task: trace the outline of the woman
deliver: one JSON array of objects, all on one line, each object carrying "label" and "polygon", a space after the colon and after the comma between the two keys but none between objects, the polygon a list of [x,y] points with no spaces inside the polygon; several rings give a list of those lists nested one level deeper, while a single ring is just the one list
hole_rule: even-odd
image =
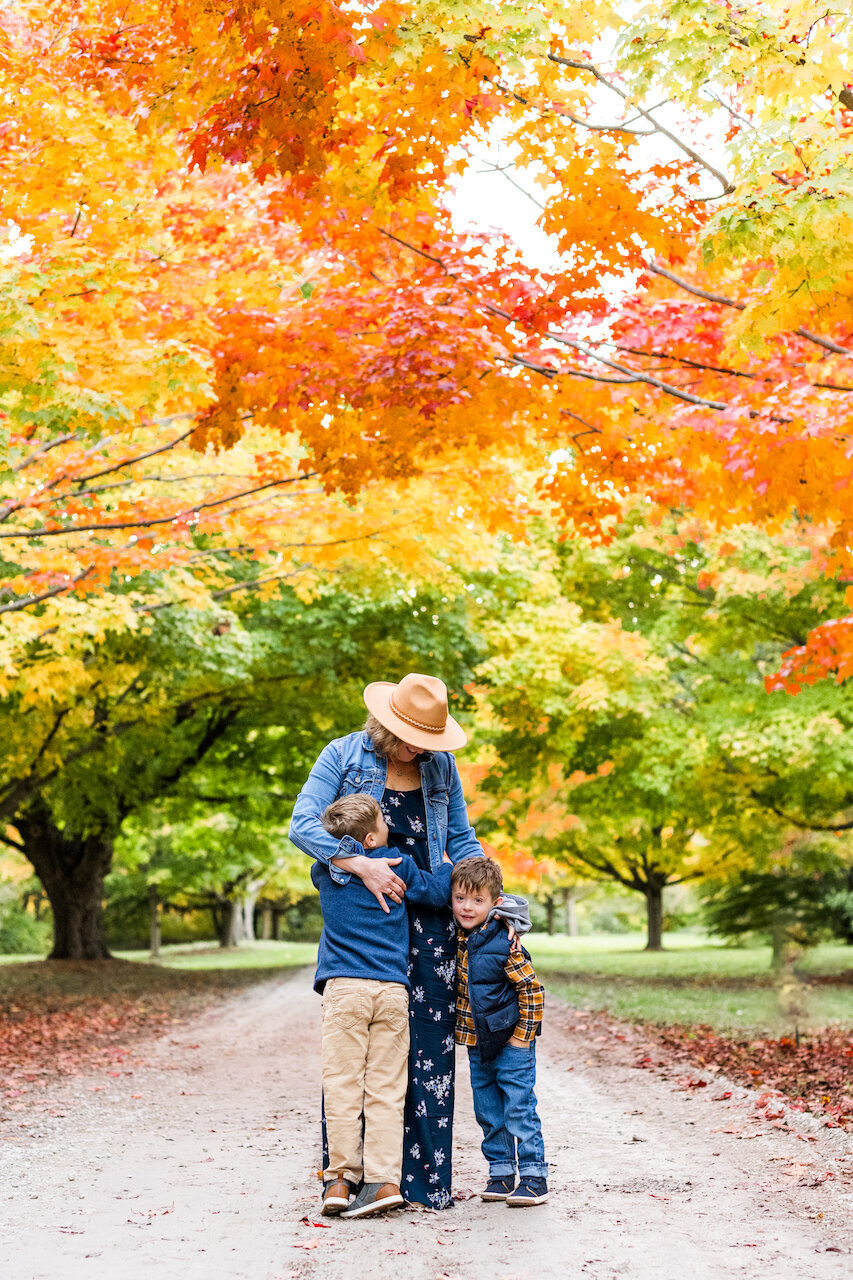
[{"label": "woman", "polygon": [[[343,884],[355,873],[387,911],[386,896],[401,902],[406,888],[387,859],[365,858],[361,845],[348,835],[338,842],[323,828],[320,818],[327,806],[340,796],[360,791],[378,799],[390,829],[389,843],[392,860],[397,849],[409,853],[424,870],[435,872],[446,851],[452,862],[483,854],[468,818],[453,751],[465,745],[467,735],[448,713],[446,686],[436,677],[410,673],[397,684],[382,681],[368,685],[363,694],[369,713],[364,729],[332,742],[320,754],[295,804],[289,837],[302,851],[329,864],[332,878]],[[438,1208],[450,1206],[454,1064],[455,927],[450,909],[415,908],[410,911],[410,1077],[405,1116],[402,1191],[408,1201]]]}]

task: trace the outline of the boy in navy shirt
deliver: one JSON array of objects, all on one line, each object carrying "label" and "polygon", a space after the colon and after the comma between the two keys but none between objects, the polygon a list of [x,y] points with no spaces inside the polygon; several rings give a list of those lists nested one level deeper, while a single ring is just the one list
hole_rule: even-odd
[{"label": "boy in navy shirt", "polygon": [[480,1198],[489,1201],[503,1201],[512,1208],[539,1205],[548,1199],[547,1176],[548,1170],[535,1094],[535,1039],[541,1028],[544,994],[526,950],[512,950],[506,927],[493,913],[502,901],[502,874],[497,862],[487,857],[466,859],[454,866],[451,876],[451,905],[458,928],[457,960],[456,1043],[467,1045],[476,1119],[483,1131],[482,1151],[489,1164],[489,1181]]},{"label": "boy in navy shirt", "polygon": [[[328,1151],[322,1214],[349,1217],[367,1216],[403,1205],[400,1191],[404,1104],[407,1088],[409,1044],[408,920],[405,903],[389,902],[387,915],[371,892],[354,876],[346,885],[335,884],[324,861],[313,862],[311,879],[319,891],[323,921],[314,986],[323,996],[322,1029],[322,1074]],[[389,829],[376,800],[362,793],[339,798],[323,813],[323,826],[339,840],[347,834],[362,844],[366,856],[385,856]],[[436,906],[448,904],[451,866],[449,859],[433,874],[422,871],[410,856],[390,860],[407,887],[405,900]],[[350,1193],[363,1182],[361,1189],[350,1204]]]}]

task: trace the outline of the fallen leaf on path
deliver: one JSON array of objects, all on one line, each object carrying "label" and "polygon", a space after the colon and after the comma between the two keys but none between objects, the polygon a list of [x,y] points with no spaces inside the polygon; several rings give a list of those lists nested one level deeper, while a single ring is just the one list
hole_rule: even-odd
[{"label": "fallen leaf on path", "polygon": [[331,1224],[323,1223],[310,1220],[306,1215],[299,1220],[302,1224],[307,1226],[324,1229],[331,1229]]},{"label": "fallen leaf on path", "polygon": [[292,1247],[305,1250],[314,1249],[319,1247],[319,1241],[312,1241],[310,1242],[294,1244]]}]

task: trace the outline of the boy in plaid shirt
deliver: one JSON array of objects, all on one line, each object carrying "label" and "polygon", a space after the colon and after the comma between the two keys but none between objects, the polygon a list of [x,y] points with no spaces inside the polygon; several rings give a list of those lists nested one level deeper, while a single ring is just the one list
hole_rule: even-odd
[{"label": "boy in plaid shirt", "polygon": [[489,914],[502,902],[502,875],[498,863],[488,857],[465,859],[455,866],[451,875],[451,904],[458,928],[457,955],[456,1042],[467,1046],[476,1118],[483,1131],[482,1151],[489,1164],[489,1181],[480,1198],[490,1201],[503,1201],[512,1208],[542,1204],[548,1198],[547,1179],[548,1169],[534,1091],[535,1077],[535,1037],[540,1033],[544,995],[526,950],[512,951],[505,923]]}]

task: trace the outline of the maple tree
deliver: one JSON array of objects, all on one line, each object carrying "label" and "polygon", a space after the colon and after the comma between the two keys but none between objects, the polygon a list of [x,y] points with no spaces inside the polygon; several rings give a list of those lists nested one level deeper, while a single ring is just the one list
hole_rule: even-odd
[{"label": "maple tree", "polygon": [[[232,539],[269,557],[291,550],[288,506],[314,481],[324,492],[303,511],[305,530],[347,519],[336,492],[353,498],[370,485],[408,483],[429,539],[448,506],[460,523],[518,531],[533,504],[514,473],[534,474],[571,528],[606,540],[637,496],[654,512],[690,507],[709,525],[756,521],[778,531],[795,514],[827,530],[814,544],[816,571],[849,572],[849,234],[849,15],[805,1],[736,10],[715,0],[633,8],[474,3],[251,5],[179,1],[126,8],[107,4],[25,4],[2,16],[2,85],[14,109],[0,139],[3,208],[11,230],[1,265],[5,356],[0,387],[13,469],[2,508],[13,577],[3,603],[9,630],[6,692],[16,706],[24,675],[33,680],[44,725],[37,770],[60,767],[50,711],[53,680],[79,715],[89,714],[87,664],[96,646],[137,645],[147,606],[209,601],[235,586],[217,558]],[[453,176],[496,129],[541,194],[542,221],[564,255],[559,268],[541,271],[499,237],[458,234],[447,211]],[[778,677],[790,689],[825,673],[845,674],[847,624],[813,615]],[[178,572],[142,601],[114,578],[156,572],[166,559]],[[723,160],[705,144],[722,112],[730,127]],[[271,559],[252,568],[257,582],[292,570]],[[400,496],[379,487],[373,507]]]},{"label": "maple tree", "polygon": [[[524,326],[536,330],[536,343],[566,310],[588,317],[607,308],[597,282],[606,270],[656,269],[648,252],[670,253],[676,263],[706,243],[721,266],[737,261],[740,285],[757,290],[743,313],[735,298],[736,334],[792,332],[816,305],[829,324],[845,315],[837,289],[803,291],[803,268],[824,283],[816,264],[801,256],[793,268],[774,210],[791,205],[794,233],[802,233],[811,198],[800,135],[809,135],[826,165],[844,167],[848,94],[844,80],[850,17],[806,3],[733,13],[715,0],[695,0],[672,11],[643,7],[622,21],[610,68],[578,55],[617,25],[617,10],[606,5],[581,15],[574,6],[554,6],[547,15],[532,4],[417,4],[269,6],[261,16],[245,5],[198,7],[184,0],[142,7],[129,27],[120,5],[74,6],[74,26],[62,27],[62,7],[29,6],[31,53],[49,50],[48,69],[96,97],[118,128],[188,148],[195,163],[258,176],[276,213],[297,210],[301,244],[327,246],[319,303],[341,316],[339,283],[351,304],[356,286],[378,286],[363,313],[403,291],[410,320],[420,316],[422,347],[432,334],[453,335],[462,362],[487,316],[514,325],[496,324],[508,357]],[[479,138],[497,121],[543,188],[544,222],[572,258],[557,275],[533,272],[494,245],[499,267],[487,271],[485,254],[449,235],[441,204],[458,160],[454,148]],[[731,127],[727,175],[642,102],[660,84],[680,106],[686,131],[707,129],[707,111],[726,111]],[[415,251],[431,286],[454,294],[437,327],[410,279],[385,283],[382,270],[394,272]],[[792,65],[802,85],[820,87],[811,114],[781,143],[793,113],[787,98]],[[609,127],[584,118],[594,88],[615,104],[636,100],[635,123],[613,117]],[[755,283],[749,263],[763,228],[762,255],[788,274]],[[662,166],[637,139],[650,132],[671,149],[674,160]],[[833,282],[845,279],[844,236],[837,236],[838,256],[830,265]],[[821,211],[824,220],[845,217],[843,191]],[[726,330],[726,304],[707,299],[718,330]],[[465,386],[462,369],[448,371],[448,389]],[[841,345],[828,338],[814,348],[816,357]],[[406,353],[393,370],[398,385],[405,380]],[[386,383],[397,424],[404,417]],[[528,394],[542,382],[521,378]],[[794,178],[784,168],[786,145]],[[353,255],[348,277],[343,252]]]},{"label": "maple tree", "polygon": [[735,882],[713,886],[705,896],[705,917],[713,932],[725,937],[736,938],[751,934],[770,935],[773,949],[772,966],[781,970],[789,950],[796,952],[830,935],[849,940],[853,927],[853,895],[850,891],[853,873],[841,852],[823,837],[822,842],[798,840],[769,859],[766,865],[742,871]]},{"label": "maple tree", "polygon": [[[136,626],[79,635],[77,655],[62,649],[56,660],[57,679],[27,696],[29,669],[21,670],[14,694],[3,701],[2,716],[7,742],[0,792],[7,828],[0,838],[29,857],[50,897],[55,929],[53,956],[95,958],[107,954],[102,925],[103,884],[123,822],[156,800],[152,829],[167,819],[174,829],[168,879],[189,892],[204,883],[227,903],[236,903],[260,875],[261,883],[281,860],[288,809],[330,725],[347,712],[357,725],[364,671],[379,661],[392,673],[438,661],[450,678],[458,668],[460,684],[470,672],[474,649],[464,630],[464,603],[441,597],[442,587],[403,588],[399,575],[389,583],[378,564],[375,586],[357,563],[338,567],[334,587],[315,588],[313,601],[302,599],[290,584],[275,584],[274,592],[227,591],[225,597],[205,599],[199,583],[189,599],[141,612]],[[109,593],[121,603],[124,592],[140,601],[144,584],[152,594],[163,587],[157,576],[141,574]],[[227,567],[222,556],[218,574],[230,572],[233,588],[253,582],[254,563],[233,555]],[[43,653],[33,659],[36,671],[48,672]],[[156,885],[160,876],[153,866],[149,883]]]},{"label": "maple tree", "polygon": [[[525,448],[543,471],[543,485],[577,527],[600,535],[635,490],[664,505],[691,505],[714,521],[749,517],[777,524],[795,509],[835,524],[829,568],[845,563],[844,432],[839,426],[849,342],[806,325],[843,326],[849,92],[844,79],[850,16],[803,2],[735,12],[716,0],[631,10],[514,4],[295,6],[198,6],[176,0],[167,6],[141,6],[131,27],[120,5],[75,6],[73,25],[63,26],[64,9],[28,7],[27,53],[45,55],[42,76],[62,77],[140,145],[176,148],[212,180],[246,182],[278,229],[298,224],[301,252],[311,252],[312,304],[298,338],[275,308],[222,307],[212,380],[216,398],[198,415],[197,439],[234,438],[236,418],[285,413],[329,481],[355,489],[372,466],[410,475],[425,455],[459,446]],[[559,271],[535,271],[502,243],[453,233],[446,214],[448,188],[463,149],[482,141],[493,125],[542,189],[543,221],[565,255]],[[723,112],[730,126],[725,162],[708,159],[701,144]],[[608,272],[642,293],[613,306],[601,282]],[[792,67],[808,104],[787,102]],[[673,104],[666,112],[648,102],[660,93]],[[588,52],[597,43],[611,52],[599,63]],[[820,199],[820,236],[809,214]],[[553,468],[546,462],[555,447],[566,452]],[[605,101],[617,108],[600,124]]]},{"label": "maple tree", "polygon": [[762,682],[781,654],[844,589],[815,578],[811,536],[791,537],[787,547],[749,528],[702,545],[684,529],[650,531],[637,524],[624,526],[608,549],[539,539],[529,555],[509,554],[503,566],[505,593],[517,573],[517,594],[511,605],[483,627],[492,654],[478,670],[479,716],[489,748],[480,755],[472,780],[481,792],[485,835],[502,830],[513,843],[641,892],[647,901],[650,947],[660,946],[663,888],[669,883],[728,875],[771,858],[793,832],[825,831],[841,842],[850,827],[851,796],[847,763],[851,743],[849,704],[831,685],[810,689],[797,700],[767,698]]}]

